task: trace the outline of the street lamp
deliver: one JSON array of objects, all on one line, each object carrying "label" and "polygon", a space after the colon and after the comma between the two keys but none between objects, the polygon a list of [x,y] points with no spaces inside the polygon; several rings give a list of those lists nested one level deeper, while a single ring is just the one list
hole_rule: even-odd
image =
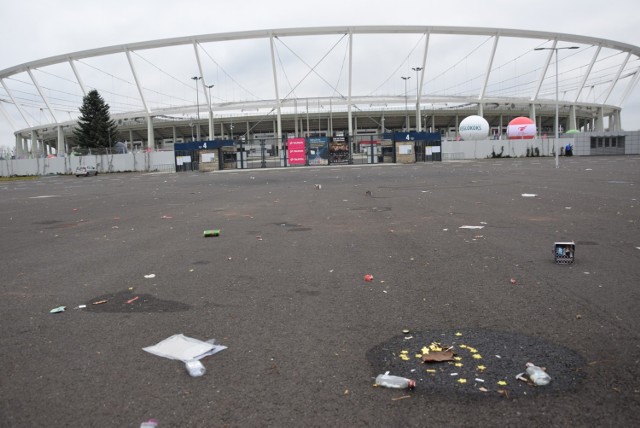
[{"label": "street lamp", "polygon": [[215,131],[213,122],[212,103],[211,94],[211,90],[215,85],[213,84],[211,85],[204,85],[208,88],[209,102],[209,137],[211,140],[215,139]]},{"label": "street lamp", "polygon": [[420,114],[420,96],[418,72],[422,71],[424,69],[421,67],[412,67],[412,68],[416,73],[416,130],[419,132],[423,131],[422,130],[422,126]]},{"label": "street lamp", "polygon": [[537,51],[544,50],[551,50],[555,51],[555,66],[556,70],[555,77],[555,113],[554,134],[555,142],[554,140],[555,160],[555,167],[559,169],[559,149],[558,145],[559,133],[559,104],[558,69],[558,51],[564,49],[579,49],[579,46],[570,46],[566,47],[554,47],[550,48],[546,47],[540,47],[533,49]]},{"label": "street lamp", "polygon": [[407,89],[407,81],[412,77],[408,76],[402,76],[400,77],[404,80],[405,92],[405,115],[406,113],[405,122],[405,128],[406,132],[409,132],[409,126],[408,105],[408,101],[407,96],[408,98]]},{"label": "street lamp", "polygon": [[195,81],[196,96],[197,118],[196,127],[196,131],[197,141],[200,141],[200,131],[199,118],[200,120],[199,111],[199,98],[198,81],[202,79],[202,77],[200,76],[195,76],[190,78]]}]

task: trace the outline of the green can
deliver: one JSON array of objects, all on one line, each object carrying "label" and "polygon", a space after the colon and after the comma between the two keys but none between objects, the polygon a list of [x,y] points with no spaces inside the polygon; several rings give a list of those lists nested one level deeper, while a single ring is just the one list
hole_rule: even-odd
[{"label": "green can", "polygon": [[203,233],[204,237],[216,237],[220,235],[220,230],[218,229],[215,229],[211,230],[205,230]]}]

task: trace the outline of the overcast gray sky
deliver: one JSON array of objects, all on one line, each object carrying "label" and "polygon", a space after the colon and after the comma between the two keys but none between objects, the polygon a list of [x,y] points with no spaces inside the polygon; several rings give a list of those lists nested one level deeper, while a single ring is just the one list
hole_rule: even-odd
[{"label": "overcast gray sky", "polygon": [[[405,0],[401,2],[372,0],[325,0],[321,1],[259,0],[181,0],[114,0],[106,1],[84,0],[22,0],[18,1],[0,0],[0,69],[37,59],[70,52],[124,43],[198,34],[277,28],[346,25],[421,25],[499,27],[568,33],[605,38],[640,46],[640,6],[637,0],[615,0],[607,2],[592,0],[540,0],[528,2],[519,2],[503,0],[469,1],[445,1]],[[637,86],[623,108],[623,126],[627,129],[640,129],[640,86]],[[13,145],[12,131],[4,117],[0,115],[0,145]]]}]

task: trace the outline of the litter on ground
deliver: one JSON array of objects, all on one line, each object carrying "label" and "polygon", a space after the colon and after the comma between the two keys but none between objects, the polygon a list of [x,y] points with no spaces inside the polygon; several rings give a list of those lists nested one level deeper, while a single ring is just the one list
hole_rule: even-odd
[{"label": "litter on ground", "polygon": [[176,334],[154,345],[142,349],[149,353],[166,358],[185,362],[201,359],[205,357],[219,352],[227,348],[226,346],[215,344],[215,338],[206,342],[179,334]]}]

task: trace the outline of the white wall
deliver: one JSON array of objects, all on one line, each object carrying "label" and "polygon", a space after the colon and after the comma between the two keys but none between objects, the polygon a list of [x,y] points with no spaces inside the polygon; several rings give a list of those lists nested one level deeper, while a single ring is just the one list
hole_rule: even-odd
[{"label": "white wall", "polygon": [[26,176],[56,174],[72,174],[77,166],[84,165],[95,166],[99,173],[114,172],[137,172],[160,171],[175,171],[174,152],[153,152],[147,153],[143,152],[123,154],[105,155],[71,156],[59,158],[41,158],[10,160],[0,160],[0,176],[6,177],[13,176]]},{"label": "white wall", "polygon": [[[479,159],[490,158],[493,151],[497,155],[504,149],[502,156],[521,157],[526,156],[527,148],[533,149],[538,148],[541,156],[553,156],[554,150],[554,138],[546,139],[512,140],[505,139],[501,140],[455,141],[443,141],[442,146],[443,160],[454,159]],[[568,143],[573,145],[573,139],[567,139],[561,138],[558,143],[563,147]]]}]

